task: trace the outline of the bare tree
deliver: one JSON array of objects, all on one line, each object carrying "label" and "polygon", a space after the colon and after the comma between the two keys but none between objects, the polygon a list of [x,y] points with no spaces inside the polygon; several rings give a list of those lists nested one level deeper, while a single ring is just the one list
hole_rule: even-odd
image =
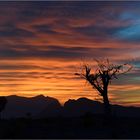
[{"label": "bare tree", "polygon": [[0,99],[0,120],[1,118],[1,113],[4,109],[6,105],[7,101],[7,98],[3,96],[1,96]]},{"label": "bare tree", "polygon": [[111,113],[111,107],[108,96],[108,86],[111,82],[114,79],[118,79],[118,75],[126,73],[132,68],[132,66],[128,64],[117,65],[110,63],[108,59],[104,61],[99,60],[95,60],[97,63],[97,68],[94,72],[90,71],[93,70],[91,66],[87,64],[83,64],[81,68],[81,72],[75,74],[88,81],[88,82],[93,88],[97,90],[100,96],[102,96],[103,100],[105,113],[106,115],[110,115]]}]

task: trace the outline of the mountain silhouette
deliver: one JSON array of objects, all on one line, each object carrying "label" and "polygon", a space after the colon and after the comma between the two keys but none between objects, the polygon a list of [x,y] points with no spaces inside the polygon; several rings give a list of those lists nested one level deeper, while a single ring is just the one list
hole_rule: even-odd
[{"label": "mountain silhouette", "polygon": [[97,113],[103,113],[103,104],[97,101],[95,101],[85,98],[80,98],[76,100],[73,100],[69,99],[66,103],[65,101],[64,108],[64,115],[67,116],[72,117],[77,116],[81,116],[89,112],[94,114]]},{"label": "mountain silhouette", "polygon": [[[64,108],[64,115],[67,116],[73,117],[76,116],[81,116],[87,113],[98,114],[103,114],[104,112],[104,104],[100,102],[91,100],[86,98],[80,98],[76,100],[73,100],[69,99],[66,103],[65,101]],[[112,113],[117,116],[124,117],[140,117],[140,107],[129,107],[118,105],[112,105]]]},{"label": "mountain silhouette", "polygon": [[50,106],[56,103],[57,102],[58,104],[58,100],[54,98],[50,97],[46,97],[42,95],[40,95],[33,97],[30,98],[18,96],[16,95],[10,95],[12,96],[7,96],[8,103],[7,104],[4,111],[3,110],[2,116],[5,118],[9,118],[22,117],[26,117],[29,112],[32,117],[34,117],[35,116],[43,110],[48,106],[52,107]]},{"label": "mountain silhouette", "polygon": [[[103,103],[96,101],[91,100],[87,98],[80,98],[76,100],[77,99],[70,99],[63,104],[65,105],[62,106],[57,99],[50,97],[45,97],[44,95],[40,95],[33,97],[28,98],[15,95],[11,95],[6,97],[8,101],[4,111],[2,113],[2,117],[5,118],[10,118],[27,117],[29,113],[30,115],[30,116],[35,118],[52,117],[56,117],[60,116],[65,117],[78,117],[86,114],[87,113],[98,114],[102,114],[104,111]],[[112,105],[113,114],[117,115],[115,116],[132,117],[140,117],[140,107],[126,107],[118,105]]]},{"label": "mountain silhouette", "polygon": [[58,100],[53,99],[53,102],[52,99],[53,98],[49,97],[47,98],[50,99],[49,104],[48,102],[45,106],[45,110],[44,108],[37,116],[37,118],[40,117],[38,118],[51,117],[58,117],[62,115],[63,108],[59,102]]}]

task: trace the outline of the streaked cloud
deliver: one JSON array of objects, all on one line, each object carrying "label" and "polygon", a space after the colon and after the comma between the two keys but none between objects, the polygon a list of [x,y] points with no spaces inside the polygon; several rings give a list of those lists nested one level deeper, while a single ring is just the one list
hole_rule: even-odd
[{"label": "streaked cloud", "polygon": [[[102,2],[90,1],[86,2],[82,1],[60,2],[55,1],[29,2],[0,2],[0,82],[0,95],[19,94],[29,96],[33,96],[40,93],[51,96],[54,96],[63,102],[69,98],[76,98],[84,96],[94,99],[99,94],[83,81],[73,75],[83,59],[98,58],[108,58],[115,63],[121,63],[130,62],[134,64],[135,68],[128,74],[123,76],[118,80],[113,81],[114,86],[109,87],[111,92],[110,97],[115,103],[115,97],[119,104],[131,103],[129,104],[139,105],[138,100],[131,100],[132,96],[131,92],[139,98],[140,66],[140,47],[139,45],[140,19],[139,15],[140,11],[140,2],[125,2],[121,1],[115,2]],[[117,92],[122,92],[122,94],[117,94]]]}]

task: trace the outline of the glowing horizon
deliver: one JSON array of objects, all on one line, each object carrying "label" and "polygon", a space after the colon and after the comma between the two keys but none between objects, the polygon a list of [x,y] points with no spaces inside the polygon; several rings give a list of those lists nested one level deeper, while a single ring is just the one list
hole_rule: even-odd
[{"label": "glowing horizon", "polygon": [[111,103],[118,104],[140,106],[140,36],[139,38],[140,30],[140,19],[139,15],[140,11],[140,2],[98,2],[94,1],[88,2],[57,2],[44,1],[40,2],[0,2],[0,19],[1,17],[0,26],[0,95],[4,95],[4,96],[16,94],[16,95],[30,97],[42,94],[46,96],[57,98],[62,104],[69,99],[76,99],[80,97],[86,97],[91,99],[95,99],[99,98],[97,92],[90,87],[84,80],[77,77],[74,74],[80,65],[81,61],[85,58],[90,61],[95,58],[109,58],[110,61],[114,63],[120,63],[131,62],[134,66],[133,70],[128,73],[128,74],[120,76],[119,80],[114,80],[109,89],[109,96],[111,100]]}]

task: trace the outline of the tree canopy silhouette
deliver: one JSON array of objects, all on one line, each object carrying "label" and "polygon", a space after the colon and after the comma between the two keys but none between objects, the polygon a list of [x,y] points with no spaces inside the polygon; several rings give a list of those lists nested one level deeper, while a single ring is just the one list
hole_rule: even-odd
[{"label": "tree canopy silhouette", "polygon": [[99,95],[103,97],[103,100],[105,112],[106,115],[110,115],[111,113],[111,107],[108,96],[108,86],[111,82],[114,79],[118,79],[118,75],[126,73],[132,69],[132,65],[128,64],[115,65],[115,64],[110,63],[108,59],[106,60],[102,60],[104,61],[99,60],[95,60],[97,63],[97,69],[93,72],[91,71],[92,69],[91,65],[87,64],[83,64],[79,73],[74,73],[79,76],[85,79],[92,87],[98,91]]},{"label": "tree canopy silhouette", "polygon": [[6,105],[7,101],[7,98],[3,96],[1,96],[0,99],[0,120],[1,118],[1,113],[4,109]]}]

